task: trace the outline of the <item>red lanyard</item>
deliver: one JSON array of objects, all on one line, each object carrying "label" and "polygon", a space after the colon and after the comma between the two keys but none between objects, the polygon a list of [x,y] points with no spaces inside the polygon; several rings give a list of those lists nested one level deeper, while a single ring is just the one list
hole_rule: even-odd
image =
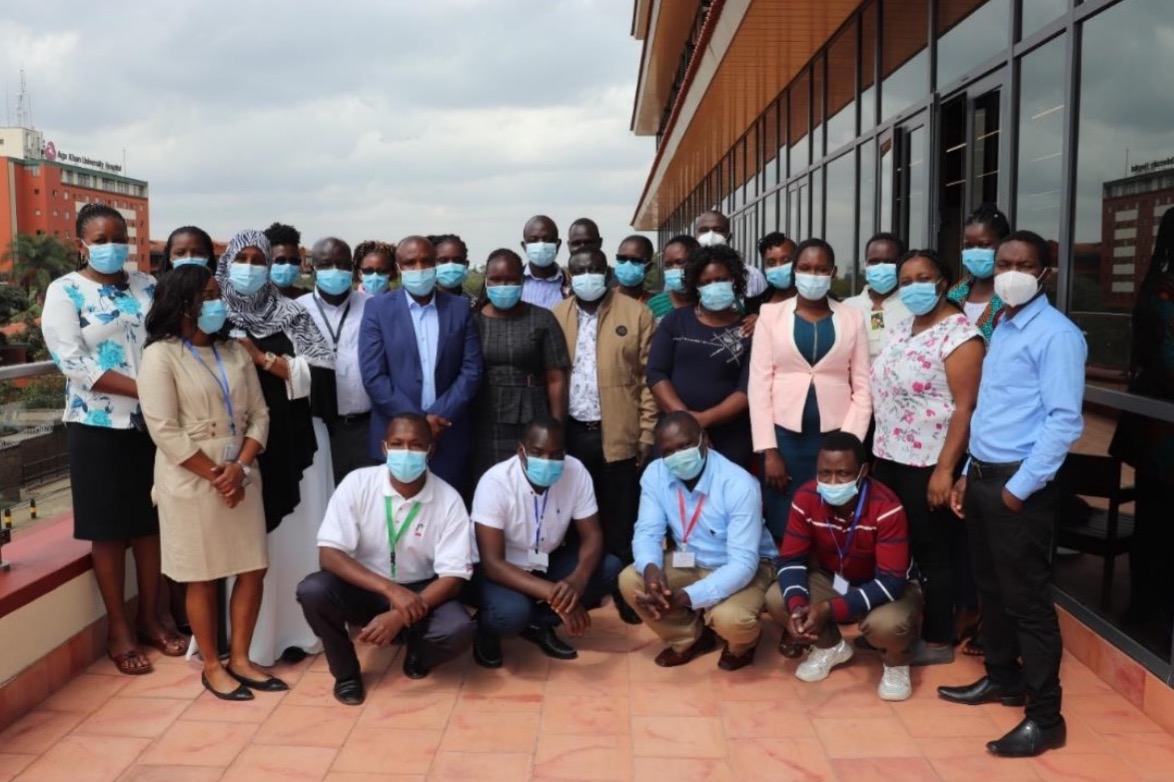
[{"label": "red lanyard", "polygon": [[688,540],[697,524],[703,508],[705,500],[705,495],[702,496],[687,526],[685,521],[686,513],[685,497],[682,491],[678,488],[679,510],[681,523],[683,531],[683,536],[681,541],[682,547],[686,546]]}]

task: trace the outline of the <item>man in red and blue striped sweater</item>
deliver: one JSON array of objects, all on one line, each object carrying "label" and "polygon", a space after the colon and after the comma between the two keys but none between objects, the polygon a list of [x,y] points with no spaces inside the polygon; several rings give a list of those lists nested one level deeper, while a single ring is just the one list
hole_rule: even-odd
[{"label": "man in red and blue striped sweater", "polygon": [[797,490],[781,545],[777,583],[767,592],[767,610],[800,642],[814,645],[795,673],[800,680],[812,682],[826,678],[833,667],[852,659],[853,647],[842,639],[838,624],[859,618],[862,635],[881,652],[885,670],[877,693],[883,700],[898,701],[911,697],[909,663],[921,623],[922,598],[918,583],[909,581],[910,560],[907,517],[898,499],[888,487],[867,476],[866,450],[858,438],[846,432],[832,432],[824,440],[817,458],[817,477]]}]

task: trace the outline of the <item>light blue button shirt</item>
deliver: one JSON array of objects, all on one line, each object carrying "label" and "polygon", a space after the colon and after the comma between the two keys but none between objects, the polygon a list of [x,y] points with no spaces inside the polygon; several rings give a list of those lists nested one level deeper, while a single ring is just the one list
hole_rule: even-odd
[{"label": "light blue button shirt", "polygon": [[421,406],[426,412],[436,400],[435,375],[438,349],[439,331],[439,321],[435,293],[427,304],[422,305],[405,292],[417,342],[422,372]]},{"label": "light blue button shirt", "polygon": [[523,286],[521,300],[528,303],[548,309],[552,309],[564,299],[562,288],[564,283],[564,275],[560,269],[553,277],[542,279],[532,276],[528,263],[524,268]]},{"label": "light blue button shirt", "polygon": [[[639,514],[634,533],[633,550],[636,570],[641,574],[650,563],[663,568],[665,558],[662,544],[667,532],[676,548],[693,553],[698,567],[712,571],[708,576],[685,588],[694,608],[709,608],[744,588],[751,582],[762,558],[775,558],[777,550],[764,526],[759,482],[747,472],[710,448],[705,467],[692,492],[671,473],[660,458],[652,462],[642,476]],[[685,546],[682,542],[685,529],[703,496],[706,502]],[[679,492],[685,497],[685,520],[680,519]]]},{"label": "light blue button shirt", "polygon": [[1079,329],[1043,297],[1039,296],[1009,319],[1004,315],[993,333],[983,365],[976,409],[972,417],[969,449],[972,457],[984,462],[999,463],[1023,462],[1018,471],[1007,481],[1006,490],[1023,501],[1046,485],[1057,473],[1072,445],[1080,438],[1083,427],[1082,410],[1087,344]]}]

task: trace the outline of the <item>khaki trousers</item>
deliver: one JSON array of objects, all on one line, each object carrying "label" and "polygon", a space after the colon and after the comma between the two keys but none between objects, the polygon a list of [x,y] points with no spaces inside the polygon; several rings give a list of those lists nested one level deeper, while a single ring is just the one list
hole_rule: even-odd
[{"label": "khaki trousers", "polygon": [[[921,589],[917,581],[909,581],[900,599],[885,604],[869,612],[859,624],[859,629],[868,642],[879,650],[885,665],[891,667],[908,665],[920,630],[923,601]],[[810,602],[826,601],[836,596],[831,577],[823,571],[812,569],[809,573]],[[790,613],[786,608],[779,585],[776,581],[766,593],[766,607],[772,618],[786,629],[789,623]],[[815,644],[819,648],[830,648],[839,643],[842,637],[839,626],[829,619]]]},{"label": "khaki trousers", "polygon": [[[701,610],[677,610],[656,619],[635,601],[636,594],[644,592],[643,576],[631,564],[620,574],[619,587],[625,599],[656,634],[677,652],[683,652],[699,639],[702,633],[703,622],[725,641],[731,654],[738,655],[745,653],[757,644],[760,636],[759,618],[764,604],[767,589],[774,579],[774,568],[769,561],[761,561],[749,585],[715,605]],[[682,568],[666,566],[664,570],[668,588],[676,590],[692,585],[709,575],[711,571],[700,567]]]}]

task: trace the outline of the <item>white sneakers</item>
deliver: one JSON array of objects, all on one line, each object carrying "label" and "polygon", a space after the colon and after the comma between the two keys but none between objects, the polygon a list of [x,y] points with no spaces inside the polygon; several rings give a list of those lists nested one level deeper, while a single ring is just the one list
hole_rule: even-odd
[{"label": "white sneakers", "polygon": [[912,690],[909,666],[897,666],[893,667],[883,666],[883,675],[877,691],[880,698],[886,701],[903,701],[911,698]]},{"label": "white sneakers", "polygon": [[796,671],[796,678],[806,682],[817,682],[826,679],[833,667],[848,662],[853,656],[853,647],[842,639],[837,645],[827,649],[812,647],[807,657],[798,667]]},{"label": "white sneakers", "polygon": [[[832,668],[850,661],[854,655],[853,647],[842,639],[837,645],[827,649],[812,647],[807,657],[798,667],[795,674],[798,679],[811,683],[821,681],[827,678]],[[894,667],[884,666],[882,678],[877,691],[879,697],[886,701],[902,701],[911,697],[912,690],[909,666],[900,666]]]}]

